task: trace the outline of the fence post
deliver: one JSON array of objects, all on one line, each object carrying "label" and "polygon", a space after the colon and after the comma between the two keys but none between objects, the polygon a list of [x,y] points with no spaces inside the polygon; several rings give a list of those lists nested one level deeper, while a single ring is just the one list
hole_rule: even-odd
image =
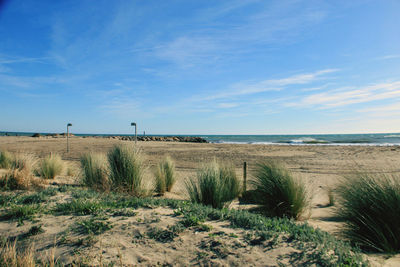
[{"label": "fence post", "polygon": [[247,188],[247,162],[244,162],[243,165],[243,192],[246,192]]}]

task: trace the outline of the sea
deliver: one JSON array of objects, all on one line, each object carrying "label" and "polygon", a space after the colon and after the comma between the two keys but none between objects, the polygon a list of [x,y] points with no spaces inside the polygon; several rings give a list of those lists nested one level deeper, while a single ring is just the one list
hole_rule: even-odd
[{"label": "sea", "polygon": [[[400,133],[381,133],[377,134],[318,134],[306,135],[308,134],[300,135],[180,135],[183,136],[196,136],[204,138],[210,143],[233,144],[256,144],[291,145],[358,145],[381,146],[389,146],[400,145]],[[0,132],[0,136],[8,135],[11,136],[31,136],[35,133],[29,132]],[[126,136],[128,135],[110,134],[73,134],[76,136],[98,136],[102,137],[113,136]],[[177,135],[145,135],[148,136],[180,136],[179,134]],[[45,135],[49,133],[39,133]]]}]

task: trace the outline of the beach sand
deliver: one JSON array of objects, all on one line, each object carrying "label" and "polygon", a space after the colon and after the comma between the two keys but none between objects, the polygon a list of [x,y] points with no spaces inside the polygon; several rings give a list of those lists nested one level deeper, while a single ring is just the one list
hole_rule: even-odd
[{"label": "beach sand", "polygon": [[[312,199],[310,218],[306,221],[311,225],[336,235],[341,226],[341,222],[335,220],[334,207],[327,207],[328,201],[328,191],[336,185],[345,176],[360,171],[365,171],[373,173],[384,173],[400,172],[400,146],[362,146],[356,145],[352,146],[292,145],[265,145],[243,144],[211,144],[168,142],[139,142],[137,144],[145,155],[148,179],[152,179],[151,170],[164,156],[169,155],[175,162],[177,170],[178,182],[169,196],[176,198],[185,198],[183,185],[185,178],[195,175],[197,168],[215,158],[219,161],[233,163],[237,173],[241,178],[243,162],[248,162],[248,179],[251,179],[251,175],[257,162],[269,159],[277,160],[282,163],[297,177],[306,183]],[[0,150],[6,150],[12,152],[33,153],[40,157],[53,153],[60,154],[64,160],[69,161],[71,165],[78,166],[80,156],[87,152],[97,152],[106,153],[114,144],[125,143],[133,144],[134,142],[104,138],[82,137],[70,137],[70,152],[66,153],[66,138],[43,137],[39,138],[25,137],[0,137]],[[382,257],[374,257],[373,262],[378,265],[385,263],[385,266],[391,266],[393,261],[395,265],[400,263],[399,257],[386,260]]]}]

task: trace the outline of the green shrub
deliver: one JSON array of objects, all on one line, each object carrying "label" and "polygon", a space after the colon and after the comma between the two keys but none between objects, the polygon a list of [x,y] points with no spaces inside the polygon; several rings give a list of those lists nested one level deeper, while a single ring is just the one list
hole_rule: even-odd
[{"label": "green shrub", "polygon": [[142,181],[143,180],[144,168],[142,156],[139,150],[135,147],[124,146],[120,145],[116,145],[108,154],[108,160],[110,168],[110,182],[113,190],[128,192],[129,193],[136,196],[142,196],[145,192],[144,187]]},{"label": "green shrub", "polygon": [[237,197],[240,193],[240,182],[236,175],[233,166],[225,166],[221,167],[218,163],[214,161],[199,170],[196,177],[194,177],[186,181],[186,186],[187,192],[191,201],[211,206],[215,208],[223,208],[228,203]]},{"label": "green shrub", "polygon": [[81,215],[96,215],[103,211],[104,210],[104,206],[100,203],[96,201],[93,201],[85,199],[76,199],[69,202],[63,203],[59,203],[55,206],[54,211],[56,213],[67,215],[71,214],[83,216]]},{"label": "green shrub", "polygon": [[32,219],[33,218],[35,214],[39,213],[41,209],[39,205],[33,204],[31,205],[13,205],[7,209],[5,214],[2,217],[3,220],[20,220],[20,221]]},{"label": "green shrub", "polygon": [[83,234],[91,234],[98,235],[103,233],[109,230],[113,227],[111,223],[106,221],[99,220],[94,218],[88,218],[90,219],[85,219],[77,222],[77,226],[76,231]]},{"label": "green shrub", "polygon": [[400,177],[397,175],[390,176],[382,175],[373,176],[369,174],[362,173],[346,178],[339,187],[337,191],[340,202],[339,201],[338,215],[344,219],[346,226],[343,233],[352,241],[365,250],[396,253],[400,252]]},{"label": "green shrub", "polygon": [[6,151],[0,151],[0,168],[2,168],[6,169],[10,168],[12,164],[13,158],[12,154]]},{"label": "green shrub", "polygon": [[254,177],[250,182],[254,187],[253,199],[256,203],[261,205],[261,208],[267,215],[272,216],[285,217],[299,219],[308,207],[309,201],[306,190],[305,185],[295,180],[292,176],[286,169],[275,162],[265,162],[257,165]]},{"label": "green shrub", "polygon": [[174,163],[171,159],[170,157],[166,157],[163,161],[159,163],[155,171],[155,192],[162,194],[166,192],[171,192],[172,188],[176,181],[175,171],[175,167]]},{"label": "green shrub", "polygon": [[80,161],[83,172],[82,177],[82,183],[87,186],[95,189],[102,190],[108,190],[108,169],[106,160],[103,155],[99,154],[88,153],[81,157]]},{"label": "green shrub", "polygon": [[51,154],[51,155],[41,160],[38,167],[37,172],[38,175],[46,179],[54,179],[56,175],[60,175],[63,170],[64,166],[64,163],[59,155],[55,154]]}]

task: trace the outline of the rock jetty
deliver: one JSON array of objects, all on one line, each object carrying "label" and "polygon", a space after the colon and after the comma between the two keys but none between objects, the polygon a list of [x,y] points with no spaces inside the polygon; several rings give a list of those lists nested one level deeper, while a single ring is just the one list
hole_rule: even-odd
[{"label": "rock jetty", "polygon": [[[208,141],[203,138],[194,136],[137,136],[137,140],[140,141],[153,141],[174,142],[183,142],[202,143],[208,143]],[[109,136],[109,138],[121,140],[132,141],[136,140],[134,136]]]}]

